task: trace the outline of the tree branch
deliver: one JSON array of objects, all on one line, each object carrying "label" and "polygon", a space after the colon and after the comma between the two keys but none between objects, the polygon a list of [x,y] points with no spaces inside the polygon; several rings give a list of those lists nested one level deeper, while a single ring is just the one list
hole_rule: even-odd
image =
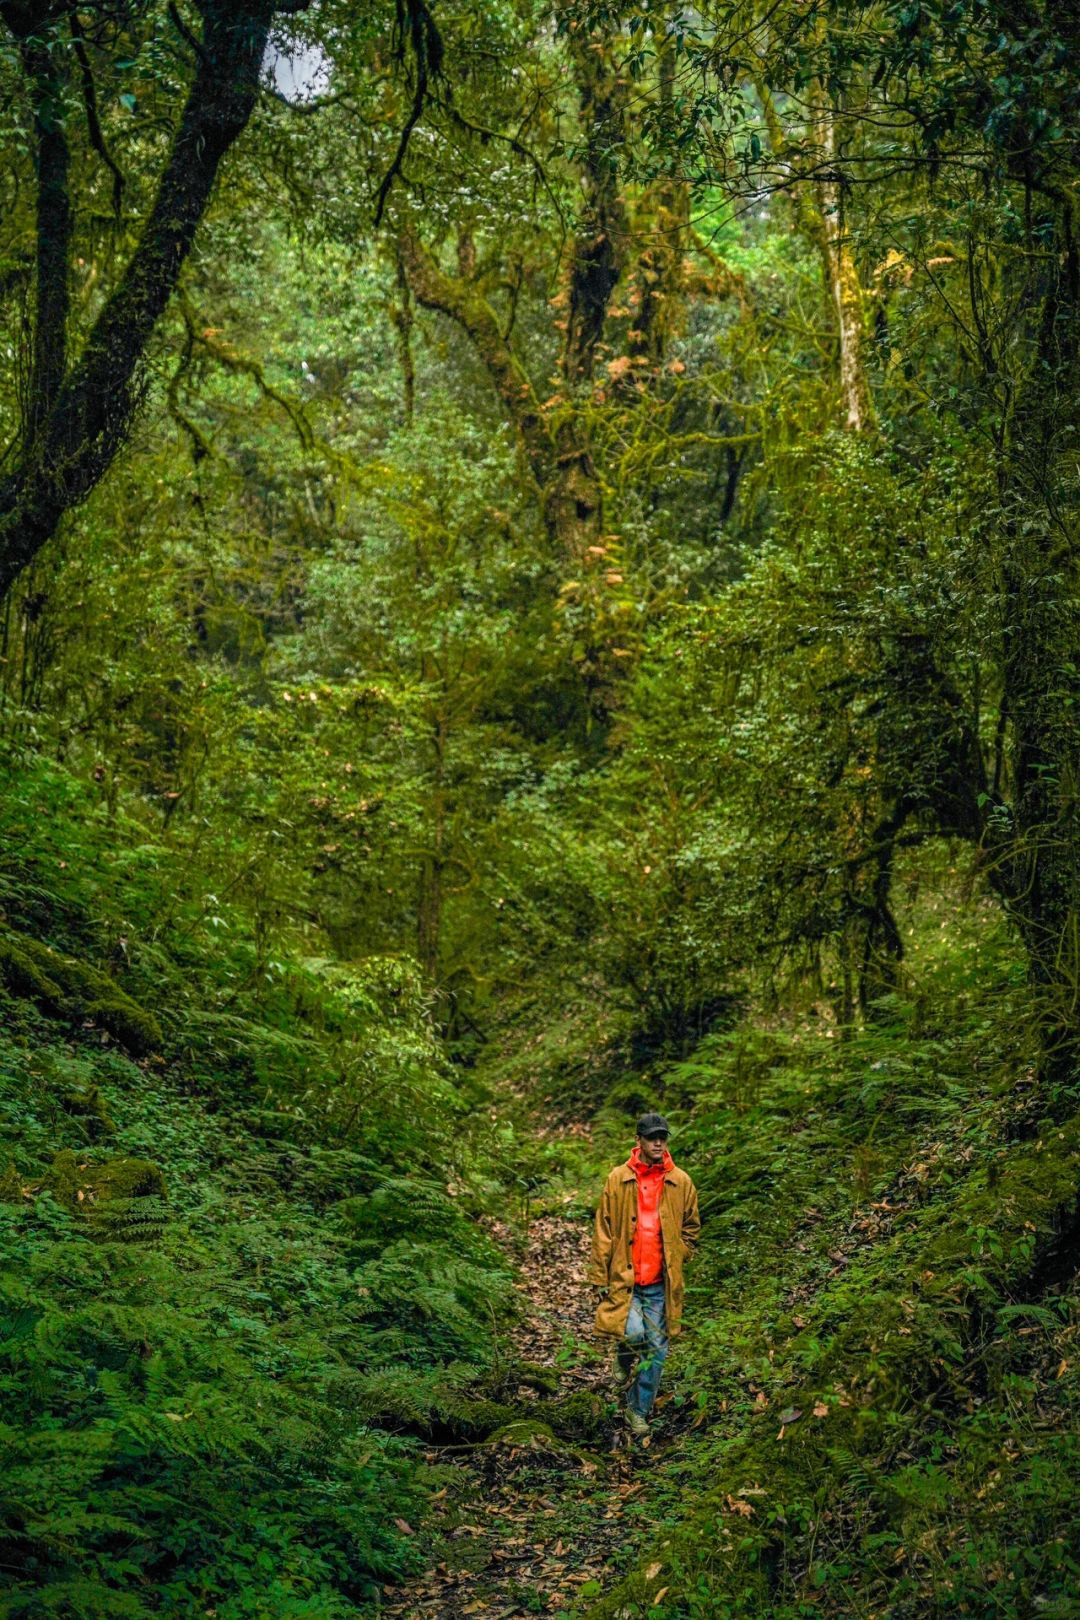
[{"label": "tree branch", "polygon": [[401,133],[394,157],[380,185],[377,195],[374,222],[377,229],[381,223],[386,202],[395,177],[400,173],[411,135],[423,112],[429,94],[429,80],[440,75],[443,52],[442,40],[426,0],[397,0],[398,57],[404,61],[406,24],[416,71],[416,79],[411,109]]},{"label": "tree branch", "polygon": [[441,312],[461,326],[474,345],[512,422],[519,432],[533,477],[542,490],[551,478],[556,449],[541,415],[530,379],[503,335],[497,316],[486,300],[464,280],[447,275],[410,227],[405,227],[398,235],[399,260],[413,296],[423,307]]},{"label": "tree branch", "polygon": [[124,175],[110,153],[101,126],[98,110],[95,81],[85,43],[85,37],[77,12],[72,10],[69,22],[76,58],[79,64],[88,134],[92,146],[113,176],[112,200],[115,219],[118,225],[121,221]]}]

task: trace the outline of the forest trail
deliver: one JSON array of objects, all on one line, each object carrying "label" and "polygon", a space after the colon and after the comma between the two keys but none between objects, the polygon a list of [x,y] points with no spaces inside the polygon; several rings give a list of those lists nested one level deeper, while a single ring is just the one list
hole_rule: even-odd
[{"label": "forest trail", "polygon": [[[654,1469],[666,1448],[662,1408],[671,1397],[662,1393],[652,1438],[632,1443],[620,1420],[606,1423],[602,1440],[573,1445],[530,1430],[528,1421],[475,1447],[431,1449],[425,1456],[431,1465],[450,1464],[457,1477],[438,1494],[432,1563],[419,1579],[405,1587],[387,1587],[381,1613],[414,1620],[454,1620],[468,1616],[497,1620],[529,1615],[559,1615],[571,1620],[608,1588],[616,1565],[639,1549],[649,1528],[645,1505],[645,1468]],[[591,1329],[593,1305],[584,1281],[590,1238],[587,1224],[546,1213],[531,1221],[517,1284],[525,1308],[513,1336],[512,1355],[558,1370],[558,1398],[589,1390],[613,1405],[612,1357]],[[545,1396],[521,1386],[516,1398],[535,1405],[535,1425],[543,1425]],[[508,1245],[514,1237],[509,1226],[495,1225],[494,1236]]]}]

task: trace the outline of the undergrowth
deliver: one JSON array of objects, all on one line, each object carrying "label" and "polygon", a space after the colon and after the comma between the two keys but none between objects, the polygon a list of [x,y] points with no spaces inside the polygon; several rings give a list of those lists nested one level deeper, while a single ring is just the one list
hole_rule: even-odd
[{"label": "undergrowth", "polygon": [[414,969],[401,959],[332,966],[306,957],[302,938],[258,938],[243,910],[209,894],[204,874],[87,803],[60,768],[25,759],[10,763],[0,798],[0,929],[12,955],[63,968],[63,979],[6,973],[0,993],[0,1374],[0,1552],[4,1615],[98,1620],[214,1612],[220,1620],[333,1617],[365,1612],[380,1583],[415,1570],[427,1471],[409,1431],[453,1410],[491,1369],[491,1327],[512,1309],[507,1265],[474,1219],[482,1201],[475,1143],[475,1095],[444,1066]]}]

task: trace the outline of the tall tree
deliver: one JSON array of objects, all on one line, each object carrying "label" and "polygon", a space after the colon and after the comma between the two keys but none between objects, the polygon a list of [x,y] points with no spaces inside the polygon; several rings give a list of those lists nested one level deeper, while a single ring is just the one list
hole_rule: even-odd
[{"label": "tall tree", "polygon": [[27,0],[1,0],[0,17],[16,43],[31,110],[37,187],[35,285],[30,365],[19,431],[9,470],[0,482],[0,596],[52,537],[65,513],[82,501],[111,466],[131,426],[140,394],[140,370],[152,333],[175,288],[225,156],[247,126],[258,100],[260,74],[274,17],[302,12],[310,0],[198,0],[199,36],[188,30],[174,6],[168,10],[192,62],[190,81],[150,210],[122,272],[78,354],[72,355],[69,310],[75,216],[71,158],[71,63],[82,64],[84,101],[92,141],[100,136],[89,64],[80,36],[78,7],[69,0],[51,0],[44,8]]}]

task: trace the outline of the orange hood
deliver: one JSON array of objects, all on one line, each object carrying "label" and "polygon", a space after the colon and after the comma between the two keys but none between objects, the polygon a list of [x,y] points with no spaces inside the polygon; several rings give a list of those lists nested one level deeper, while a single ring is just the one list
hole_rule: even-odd
[{"label": "orange hood", "polygon": [[674,1168],[674,1161],[669,1151],[665,1145],[663,1159],[659,1164],[653,1165],[648,1164],[642,1159],[639,1145],[635,1144],[627,1162],[637,1175],[646,1175],[658,1170],[666,1175]]}]

